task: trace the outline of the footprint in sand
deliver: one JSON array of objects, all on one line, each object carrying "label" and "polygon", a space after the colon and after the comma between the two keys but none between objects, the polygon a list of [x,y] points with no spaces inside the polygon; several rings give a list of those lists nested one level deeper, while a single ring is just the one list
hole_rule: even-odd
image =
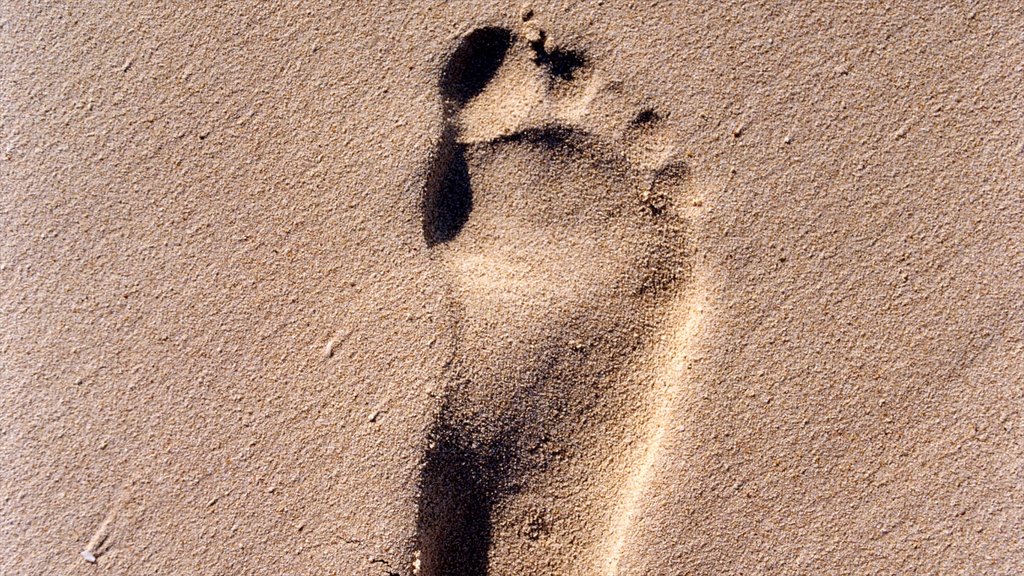
[{"label": "footprint in sand", "polygon": [[606,570],[617,515],[622,515],[623,492],[648,441],[658,389],[651,376],[653,343],[667,303],[686,285],[689,272],[683,239],[686,231],[681,204],[689,189],[688,169],[671,144],[664,116],[633,97],[619,83],[602,79],[583,53],[559,47],[530,16],[517,29],[481,28],[465,36],[451,55],[438,82],[445,112],[442,134],[426,180],[422,203],[424,238],[448,280],[453,352],[422,475],[417,572],[423,576],[505,574],[596,574]]}]

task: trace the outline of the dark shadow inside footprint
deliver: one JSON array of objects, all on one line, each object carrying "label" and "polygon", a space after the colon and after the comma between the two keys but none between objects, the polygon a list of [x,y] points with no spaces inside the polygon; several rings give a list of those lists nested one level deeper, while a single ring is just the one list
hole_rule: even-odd
[{"label": "dark shadow inside footprint", "polygon": [[638,112],[630,122],[630,126],[633,128],[639,128],[657,123],[662,120],[662,116],[653,109],[651,108],[644,108]]},{"label": "dark shadow inside footprint", "polygon": [[506,54],[512,43],[512,35],[509,30],[497,27],[488,27],[475,30],[466,36],[449,58],[441,75],[439,88],[442,98],[456,105],[463,105],[479,93],[493,77],[504,60]]},{"label": "dark shadow inside footprint", "polygon": [[487,559],[491,541],[493,494],[478,457],[447,435],[443,434],[438,436],[433,447],[428,453],[422,476],[418,524],[420,550],[421,574],[428,576],[484,576],[487,572]]},{"label": "dark shadow inside footprint", "polygon": [[427,176],[423,199],[423,229],[425,240],[429,246],[447,242],[455,238],[467,221],[473,206],[473,202],[465,156],[465,148],[457,142],[458,128],[455,124],[455,116],[464,105],[481,92],[494,76],[503,62],[512,42],[512,33],[505,28],[488,27],[476,30],[466,36],[449,58],[441,74],[439,89],[444,105],[444,125],[440,141]]},{"label": "dark shadow inside footprint", "polygon": [[536,63],[547,67],[550,74],[555,77],[565,81],[572,80],[576,71],[582,68],[586,63],[583,55],[575,51],[555,50],[548,52],[541,46],[534,45],[535,57],[534,59]]},{"label": "dark shadow inside footprint", "polygon": [[497,445],[484,446],[470,441],[454,427],[447,423],[448,418],[443,418],[432,436],[433,442],[427,453],[421,477],[421,489],[417,526],[420,550],[421,574],[425,576],[486,576],[493,529],[493,510],[500,501],[516,490],[508,475],[514,464],[514,449],[505,442],[518,436],[514,431],[504,435]]},{"label": "dark shadow inside footprint", "polygon": [[446,127],[441,144],[435,153],[426,182],[423,199],[423,233],[428,246],[449,242],[457,236],[467,222],[473,207],[473,198],[468,167],[465,157],[465,147],[456,142],[455,127]]}]

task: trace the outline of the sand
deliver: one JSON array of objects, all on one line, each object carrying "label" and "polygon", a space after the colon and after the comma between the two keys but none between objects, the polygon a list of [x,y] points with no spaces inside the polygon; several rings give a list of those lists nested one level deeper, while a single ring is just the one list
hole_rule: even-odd
[{"label": "sand", "polygon": [[4,3],[0,11],[0,574],[580,574],[1015,574],[1024,572],[1024,25],[1018,5],[994,2],[962,7],[886,4],[630,3],[421,3],[384,7],[325,3],[67,7]]}]

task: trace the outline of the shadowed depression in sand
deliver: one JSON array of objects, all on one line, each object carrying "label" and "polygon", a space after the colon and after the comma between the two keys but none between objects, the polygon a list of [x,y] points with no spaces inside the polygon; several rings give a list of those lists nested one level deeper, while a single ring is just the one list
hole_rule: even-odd
[{"label": "shadowed depression in sand", "polygon": [[616,529],[630,479],[639,473],[643,453],[651,441],[656,407],[665,390],[659,386],[653,341],[681,298],[692,297],[694,286],[685,243],[688,170],[663,127],[662,118],[619,83],[607,82],[586,55],[558,45],[528,17],[521,30],[482,28],[467,34],[453,51],[439,81],[444,113],[441,136],[427,176],[423,202],[424,236],[447,280],[453,350],[422,477],[419,562],[421,574],[600,573],[614,565]]}]

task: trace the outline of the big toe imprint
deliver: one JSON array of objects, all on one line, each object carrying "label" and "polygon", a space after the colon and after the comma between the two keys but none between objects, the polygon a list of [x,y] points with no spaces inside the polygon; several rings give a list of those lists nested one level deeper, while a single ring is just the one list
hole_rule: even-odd
[{"label": "big toe imprint", "polygon": [[[444,113],[441,137],[425,181],[422,201],[423,235],[449,280],[454,339],[453,358],[421,480],[420,536],[422,575],[481,574],[518,570],[589,574],[601,561],[601,544],[616,497],[642,444],[652,404],[642,362],[653,337],[663,303],[687,277],[684,218],[678,207],[688,190],[689,170],[676,153],[664,115],[638,100],[618,83],[601,79],[582,52],[561,48],[531,20],[517,32],[492,26],[466,34],[441,71],[439,87]],[[566,483],[585,486],[565,497]]]},{"label": "big toe imprint", "polygon": [[428,178],[423,201],[423,228],[425,239],[429,245],[450,241],[457,235],[468,219],[473,206],[464,147],[457,144],[458,129],[454,121],[460,109],[481,92],[497,72],[511,44],[512,36],[508,30],[500,28],[482,28],[466,36],[449,59],[440,79],[440,90],[445,107],[445,117],[441,140]]}]

